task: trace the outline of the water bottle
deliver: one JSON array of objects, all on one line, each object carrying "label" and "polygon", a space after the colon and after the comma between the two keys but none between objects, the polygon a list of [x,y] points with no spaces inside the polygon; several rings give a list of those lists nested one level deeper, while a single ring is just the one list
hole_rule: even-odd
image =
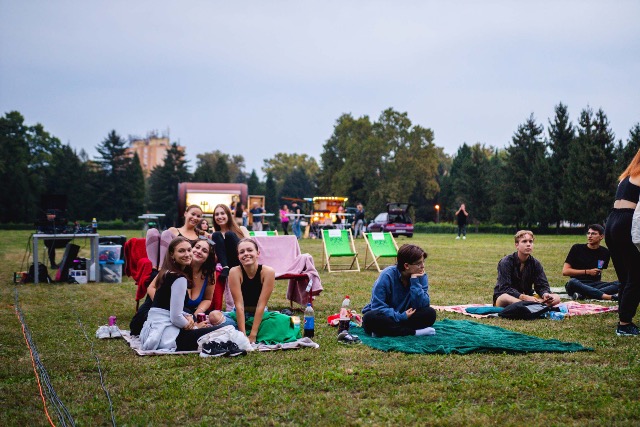
[{"label": "water bottle", "polygon": [[563,320],[565,317],[565,313],[562,312],[550,311],[546,313],[545,317],[546,317],[552,320]]},{"label": "water bottle", "polygon": [[348,331],[350,324],[350,299],[348,294],[343,301],[339,314],[339,318],[338,333],[339,334],[343,331]]},{"label": "water bottle", "polygon": [[560,304],[558,307],[561,313],[563,313],[564,316],[566,316],[568,312],[568,308],[566,304]]},{"label": "water bottle", "polygon": [[304,324],[303,329],[304,327],[303,335],[304,337],[313,338],[314,336],[315,317],[313,308],[309,302],[305,308],[304,315]]},{"label": "water bottle", "polygon": [[96,218],[93,218],[92,221],[92,232],[93,234],[97,234],[98,224]]}]

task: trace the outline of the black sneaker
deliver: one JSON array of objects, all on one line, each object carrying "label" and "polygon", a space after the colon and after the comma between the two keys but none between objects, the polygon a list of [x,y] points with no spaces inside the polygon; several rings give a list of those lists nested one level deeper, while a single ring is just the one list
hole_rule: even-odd
[{"label": "black sneaker", "polygon": [[224,344],[225,346],[228,350],[228,356],[233,357],[237,356],[246,355],[248,351],[239,348],[237,344],[233,342],[229,341]]},{"label": "black sneaker", "polygon": [[614,301],[619,301],[619,295],[617,294],[615,294],[611,296],[611,300]]},{"label": "black sneaker", "polygon": [[637,326],[633,323],[628,323],[630,324],[624,325],[618,324],[618,325],[616,329],[616,334],[619,336],[635,336],[640,335],[640,332]]},{"label": "black sneaker", "polygon": [[200,353],[200,357],[206,358],[207,357],[216,357],[225,356],[229,355],[229,350],[226,345],[215,341],[212,341],[204,344]]},{"label": "black sneaker", "polygon": [[574,301],[579,299],[583,299],[583,296],[580,294],[576,292],[574,292],[572,296],[571,294],[572,301],[573,299]]}]

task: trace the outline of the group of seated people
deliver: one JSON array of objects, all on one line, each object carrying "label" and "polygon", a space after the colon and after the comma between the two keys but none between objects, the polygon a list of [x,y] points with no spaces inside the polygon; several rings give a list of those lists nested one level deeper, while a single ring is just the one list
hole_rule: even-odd
[{"label": "group of seated people", "polygon": [[[297,337],[290,325],[290,318],[278,312],[268,312],[267,307],[276,280],[273,268],[258,263],[259,249],[255,240],[249,238],[247,228],[237,225],[226,205],[218,205],[214,210],[213,232],[202,226],[202,210],[193,204],[186,209],[184,226],[169,229],[160,235],[150,230],[147,245],[150,252],[160,249],[162,262],[155,277],[149,286],[146,299],[130,323],[131,335],[140,335],[144,350],[169,349],[179,351],[197,350],[200,336],[229,325],[248,335],[250,343],[262,342],[265,337],[282,342],[294,341]],[[398,251],[396,264],[383,270],[373,285],[371,300],[362,310],[364,331],[373,336],[429,335],[437,314],[430,304],[428,277],[425,271],[426,252],[416,245],[404,244]],[[498,264],[498,275],[493,295],[493,305],[501,308],[520,301],[536,301],[552,306],[560,304],[560,296],[551,292],[543,267],[533,256],[534,236],[530,230],[520,230],[515,235],[515,252],[502,258]],[[617,301],[618,282],[601,282],[601,271],[607,268],[610,258],[608,250],[600,244],[605,232],[599,224],[588,226],[587,243],[573,245],[563,265],[563,275],[572,277],[566,285],[567,293],[574,298],[591,298]],[[233,310],[226,313],[214,308],[220,307],[224,282],[228,283]],[[199,312],[207,314],[206,321],[198,321]],[[218,262],[223,269],[216,276],[216,266]]]}]

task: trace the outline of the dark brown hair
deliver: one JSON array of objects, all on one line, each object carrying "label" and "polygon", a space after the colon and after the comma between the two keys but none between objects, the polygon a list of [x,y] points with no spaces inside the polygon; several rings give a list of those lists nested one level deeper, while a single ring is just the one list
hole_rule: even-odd
[{"label": "dark brown hair", "polygon": [[183,242],[189,243],[191,247],[191,242],[184,237],[178,236],[171,241],[168,248],[160,270],[158,274],[158,279],[156,282],[156,289],[160,289],[164,281],[166,274],[170,272],[177,275],[179,277],[185,277],[187,280],[187,286],[189,289],[193,287],[191,266],[186,266],[183,271],[175,262],[172,255],[174,254],[176,246]]},{"label": "dark brown hair", "polygon": [[397,256],[397,267],[401,272],[405,270],[404,265],[405,263],[412,264],[422,260],[426,260],[428,255],[423,249],[415,245],[411,244],[404,244],[399,248]]},{"label": "dark brown hair", "polygon": [[223,209],[227,216],[227,221],[226,225],[229,230],[234,232],[239,238],[245,237],[242,231],[235,221],[228,206],[225,204],[219,204],[215,206],[213,213],[214,216],[213,221],[213,226],[216,231],[221,231],[221,227],[215,220],[215,211],[220,207]]}]

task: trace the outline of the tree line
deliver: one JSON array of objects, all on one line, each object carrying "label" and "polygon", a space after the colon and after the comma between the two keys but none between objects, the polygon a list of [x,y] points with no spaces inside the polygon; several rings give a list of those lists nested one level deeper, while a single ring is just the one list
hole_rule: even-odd
[{"label": "tree line", "polygon": [[408,202],[412,204],[412,214],[417,221],[435,221],[435,206],[440,205],[439,220],[451,220],[460,203],[465,203],[474,222],[543,227],[573,223],[603,222],[611,205],[618,176],[640,147],[640,123],[633,127],[626,142],[616,141],[606,114],[601,110],[583,109],[576,124],[571,123],[566,105],[558,104],[546,130],[532,115],[516,129],[510,144],[505,149],[479,143],[473,145],[463,144],[452,157],[435,145],[433,130],[412,123],[407,114],[387,108],[376,120],[344,114],[337,119],[331,135],[324,144],[319,163],[307,154],[278,153],[263,162],[264,182],[254,170],[247,172],[243,155],[231,155],[218,150],[197,155],[193,173],[183,151],[174,142],[167,152],[164,164],[153,169],[146,180],[138,158],[126,154],[128,142],[113,130],[96,147],[97,157],[91,160],[83,150],[78,152],[45,131],[41,124],[27,125],[19,112],[13,111],[0,118],[0,170],[5,189],[0,194],[0,222],[32,222],[39,214],[40,196],[44,194],[66,194],[69,218],[88,222],[93,216],[103,220],[121,219],[128,221],[147,211],[165,213],[172,224],[177,218],[177,185],[181,182],[230,182],[247,183],[250,194],[265,195],[268,212],[277,212],[278,206],[290,199],[301,199],[318,195],[349,197],[349,205],[364,203],[370,219],[384,209],[387,202]]}]

